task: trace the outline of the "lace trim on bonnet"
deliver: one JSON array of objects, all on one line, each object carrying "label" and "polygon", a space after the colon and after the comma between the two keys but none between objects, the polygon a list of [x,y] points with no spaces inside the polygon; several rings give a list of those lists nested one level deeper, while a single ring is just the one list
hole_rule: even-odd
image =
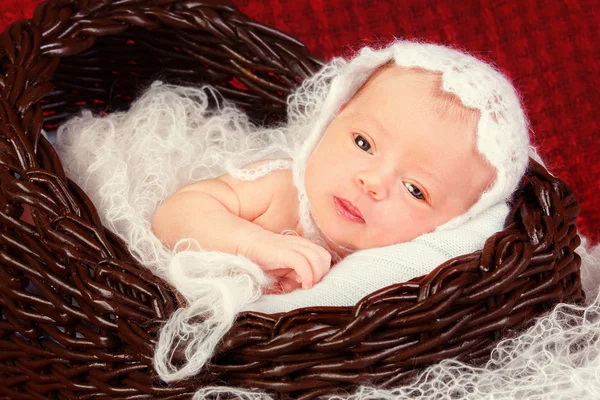
[{"label": "lace trim on bonnet", "polygon": [[309,132],[304,140],[291,140],[300,145],[294,150],[293,169],[294,183],[298,191],[300,204],[300,225],[306,237],[327,247],[320,230],[314,223],[305,187],[304,177],[307,160],[319,141],[328,125],[344,103],[350,99],[376,69],[391,61],[404,68],[419,68],[442,74],[442,90],[458,97],[466,107],[479,110],[480,116],[477,127],[477,149],[497,171],[496,179],[492,185],[467,212],[450,220],[435,230],[446,230],[458,226],[496,204],[506,202],[516,189],[527,167],[529,145],[528,124],[517,93],[506,77],[489,65],[470,55],[443,46],[405,41],[398,41],[383,49],[363,48],[356,57],[349,61],[337,58],[332,61],[313,77],[307,80],[288,100],[288,111],[291,133]]}]

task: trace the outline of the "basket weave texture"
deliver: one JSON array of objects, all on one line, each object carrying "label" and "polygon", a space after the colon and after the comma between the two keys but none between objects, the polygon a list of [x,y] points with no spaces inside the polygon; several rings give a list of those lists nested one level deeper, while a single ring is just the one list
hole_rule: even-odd
[{"label": "basket weave texture", "polygon": [[[323,64],[295,39],[243,16],[231,3],[218,1],[96,1],[52,0],[39,5],[32,20],[12,24],[0,38],[0,395],[12,399],[53,398],[190,398],[197,387],[216,383],[263,389],[279,397],[310,398],[351,388],[366,381],[386,388],[409,381],[417,369],[452,356],[473,363],[484,361],[497,340],[513,333],[557,302],[577,302],[583,299],[576,248],[581,243],[574,223],[580,209],[570,188],[532,160],[503,231],[490,237],[483,250],[453,259],[426,276],[387,287],[364,298],[354,307],[317,307],[273,315],[246,313],[240,316],[223,341],[210,366],[194,379],[167,385],[160,381],[152,367],[153,350],[160,325],[179,307],[172,289],[133,260],[125,243],[101,225],[99,216],[84,192],[66,177],[56,153],[41,131],[53,129],[83,107],[102,112],[126,109],[138,92],[156,78],[175,84],[211,83],[258,122],[269,123],[285,118],[285,96]],[[21,220],[25,205],[31,208],[33,225]]]}]

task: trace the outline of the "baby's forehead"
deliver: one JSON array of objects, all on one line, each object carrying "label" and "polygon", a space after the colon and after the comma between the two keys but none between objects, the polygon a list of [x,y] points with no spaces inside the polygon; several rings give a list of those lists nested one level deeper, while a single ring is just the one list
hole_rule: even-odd
[{"label": "baby's forehead", "polygon": [[359,88],[351,98],[348,105],[352,100],[366,95],[367,100],[375,101],[379,99],[382,91],[389,92],[389,88],[395,88],[397,95],[415,94],[420,99],[427,98],[427,105],[436,112],[436,115],[445,121],[455,121],[470,125],[476,124],[480,115],[479,110],[465,106],[459,97],[444,90],[442,84],[443,80],[441,73],[429,71],[422,68],[408,68],[400,66],[392,61],[376,69]]},{"label": "baby's forehead", "polygon": [[386,86],[391,82],[396,81],[400,81],[406,84],[417,85],[430,88],[433,92],[434,88],[441,88],[442,74],[431,72],[421,68],[408,68],[400,66],[391,61],[374,70],[367,78],[352,97],[359,96],[368,89],[372,91]]}]

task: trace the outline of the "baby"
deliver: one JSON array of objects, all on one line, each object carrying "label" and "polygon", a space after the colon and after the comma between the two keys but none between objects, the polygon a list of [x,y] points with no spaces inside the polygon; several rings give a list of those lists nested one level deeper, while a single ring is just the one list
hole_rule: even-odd
[{"label": "baby", "polygon": [[[171,284],[185,304],[163,325],[155,355],[155,369],[165,382],[196,375],[241,312],[278,313],[313,306],[360,306],[362,298],[391,285],[430,273],[446,260],[481,249],[488,237],[501,228],[508,211],[507,201],[522,178],[528,159],[528,128],[516,91],[500,72],[469,55],[437,45],[398,41],[383,49],[363,49],[350,60],[335,58],[299,86],[288,98],[287,122],[275,127],[255,126],[232,104],[209,108],[211,89],[154,83],[127,111],[100,118],[87,111],[58,128],[56,148],[66,173],[90,196],[104,225],[123,240],[136,260]],[[187,363],[173,365],[173,344],[185,343]],[[274,275],[283,294],[263,295],[268,275]],[[180,239],[211,251],[181,251]]]},{"label": "baby", "polygon": [[[526,131],[520,134],[523,143],[518,170],[508,184],[494,163],[494,153],[503,152],[502,146],[490,146],[486,155],[482,151],[480,108],[466,106],[463,99],[444,88],[444,75],[436,68],[428,69],[421,65],[405,66],[387,59],[373,70],[357,89],[337,110],[306,160],[302,183],[298,185],[292,170],[277,170],[253,181],[243,181],[227,175],[194,183],[178,190],[158,208],[152,219],[152,228],[158,238],[171,248],[181,239],[192,238],[204,249],[243,255],[277,278],[283,292],[289,292],[300,287],[309,288],[322,279],[334,262],[356,250],[379,247],[409,241],[473,211],[486,196],[501,186],[502,200],[513,191],[525,168],[527,156]],[[302,198],[299,187],[303,190],[310,209],[310,219],[320,234],[316,242],[305,230],[301,222]],[[492,121],[507,117],[495,111]],[[471,57],[436,45],[444,51]],[[256,168],[262,161],[248,167]]]}]

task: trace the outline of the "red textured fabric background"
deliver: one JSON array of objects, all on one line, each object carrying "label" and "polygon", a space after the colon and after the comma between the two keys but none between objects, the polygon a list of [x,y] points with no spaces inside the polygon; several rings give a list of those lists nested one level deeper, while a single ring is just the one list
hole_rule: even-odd
[{"label": "red textured fabric background", "polygon": [[[284,31],[304,42],[311,51],[325,58],[345,54],[362,43],[386,42],[394,37],[421,39],[455,46],[494,63],[508,75],[522,95],[530,121],[533,140],[551,170],[574,188],[582,209],[578,223],[580,231],[597,243],[600,239],[600,154],[600,109],[600,81],[598,77],[600,70],[600,2],[596,0],[559,0],[537,1],[493,0],[488,1],[382,0],[234,0],[235,4],[251,18]],[[2,0],[0,7],[0,32],[12,21],[30,17],[39,0]]]}]

